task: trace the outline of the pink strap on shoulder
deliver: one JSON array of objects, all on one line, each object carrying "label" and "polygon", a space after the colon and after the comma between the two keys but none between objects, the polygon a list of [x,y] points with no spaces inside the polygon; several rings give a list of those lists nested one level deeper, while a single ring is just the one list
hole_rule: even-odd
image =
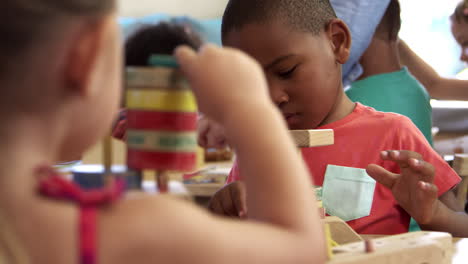
[{"label": "pink strap on shoulder", "polygon": [[41,167],[40,170],[48,177],[43,177],[39,183],[39,192],[43,195],[52,198],[73,201],[79,205],[79,224],[78,228],[79,244],[79,252],[80,264],[97,264],[97,237],[98,233],[97,226],[97,220],[98,208],[102,206],[108,205],[120,198],[125,189],[125,182],[121,179],[113,180],[104,188],[97,190],[84,190],[76,184],[65,179],[51,168],[47,167]]},{"label": "pink strap on shoulder", "polygon": [[80,264],[97,264],[97,211],[96,207],[89,207],[85,206],[80,208],[79,231],[80,241],[79,239],[80,257]]}]

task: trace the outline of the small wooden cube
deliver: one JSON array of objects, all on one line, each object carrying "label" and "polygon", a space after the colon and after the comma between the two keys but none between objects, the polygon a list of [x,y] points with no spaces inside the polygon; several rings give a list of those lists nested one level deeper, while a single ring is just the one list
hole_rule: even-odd
[{"label": "small wooden cube", "polygon": [[301,148],[305,148],[323,146],[334,145],[334,131],[331,129],[317,129],[315,130],[291,130],[290,132],[295,142],[297,147]]},{"label": "small wooden cube", "polygon": [[160,89],[179,90],[185,90],[189,89],[189,85],[187,81],[183,75],[176,69],[167,68],[159,67],[127,67],[125,74],[125,83],[126,88],[132,90],[136,89],[141,90],[156,90]]},{"label": "small wooden cube", "polygon": [[456,154],[453,163],[453,169],[462,177],[467,177],[468,175],[468,154]]},{"label": "small wooden cube", "polygon": [[344,244],[356,242],[364,240],[353,230],[353,229],[342,220],[340,218],[333,216],[327,216],[323,221],[324,223],[329,225],[330,226],[331,236],[334,241],[341,245]]}]

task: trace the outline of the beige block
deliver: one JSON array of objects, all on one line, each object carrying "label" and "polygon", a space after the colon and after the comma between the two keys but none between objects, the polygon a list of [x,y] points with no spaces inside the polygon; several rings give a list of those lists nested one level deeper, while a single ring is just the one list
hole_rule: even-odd
[{"label": "beige block", "polygon": [[298,148],[303,148],[323,146],[334,145],[334,134],[333,130],[329,129],[317,130],[291,130],[290,132]]},{"label": "beige block", "polygon": [[329,216],[324,219],[325,223],[329,225],[332,239],[337,243],[341,245],[343,244],[361,241],[363,240],[353,229],[342,220],[340,218],[333,216]]},{"label": "beige block", "polygon": [[184,77],[178,70],[169,68],[159,67],[127,67],[125,75],[125,83],[126,89],[189,89],[189,85],[187,81]]},{"label": "beige block", "polygon": [[452,166],[455,171],[462,177],[467,177],[468,175],[468,154],[456,154],[454,158],[453,164]]},{"label": "beige block", "polygon": [[364,242],[360,242],[348,244],[336,247],[333,250],[335,254],[332,260],[326,263],[333,264],[373,264],[377,263],[396,264],[447,264],[451,263],[452,257],[454,253],[454,249],[451,235],[447,233],[435,232],[415,232],[394,236],[380,238],[372,240],[373,245],[376,249],[372,252],[366,252]]},{"label": "beige block", "polygon": [[219,190],[224,186],[224,183],[209,183],[205,184],[185,184],[185,186],[189,193],[194,196],[203,197],[211,197]]}]

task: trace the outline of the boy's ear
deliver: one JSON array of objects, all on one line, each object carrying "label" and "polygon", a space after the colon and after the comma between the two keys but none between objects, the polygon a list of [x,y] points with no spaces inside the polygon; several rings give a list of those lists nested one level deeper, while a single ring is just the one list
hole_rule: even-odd
[{"label": "boy's ear", "polygon": [[326,31],[330,40],[331,40],[332,48],[336,58],[336,61],[341,64],[345,64],[348,59],[349,59],[351,46],[351,34],[349,29],[347,25],[340,19],[332,19],[328,25]]},{"label": "boy's ear", "polygon": [[81,25],[73,41],[72,45],[68,50],[68,55],[65,64],[65,84],[67,89],[71,89],[71,92],[83,96],[88,96],[94,94],[97,88],[90,84],[94,70],[95,63],[100,55],[100,51],[103,41],[106,23],[103,21],[95,21],[93,22],[85,23]]}]

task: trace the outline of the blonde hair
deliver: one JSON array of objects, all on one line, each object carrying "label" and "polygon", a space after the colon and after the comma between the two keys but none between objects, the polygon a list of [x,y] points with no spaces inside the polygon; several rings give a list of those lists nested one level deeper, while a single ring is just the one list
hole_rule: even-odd
[{"label": "blonde hair", "polygon": [[3,0],[1,4],[0,13],[2,20],[0,24],[0,58],[0,78],[4,79],[17,72],[23,62],[17,58],[23,54],[39,42],[50,38],[51,34],[55,34],[59,27],[63,26],[64,22],[71,21],[78,18],[93,17],[98,17],[111,12],[115,7],[115,0]]},{"label": "blonde hair", "polygon": [[[0,68],[0,79],[5,82],[15,79],[20,72],[22,66],[28,58],[20,57],[28,53],[38,42],[46,40],[66,22],[81,18],[90,18],[103,16],[113,11],[115,7],[115,0],[3,0],[1,4],[0,13],[2,20],[0,24]],[[21,241],[19,241],[7,218],[0,209],[0,264],[13,263],[18,264],[29,263],[27,256],[21,245]]]}]

